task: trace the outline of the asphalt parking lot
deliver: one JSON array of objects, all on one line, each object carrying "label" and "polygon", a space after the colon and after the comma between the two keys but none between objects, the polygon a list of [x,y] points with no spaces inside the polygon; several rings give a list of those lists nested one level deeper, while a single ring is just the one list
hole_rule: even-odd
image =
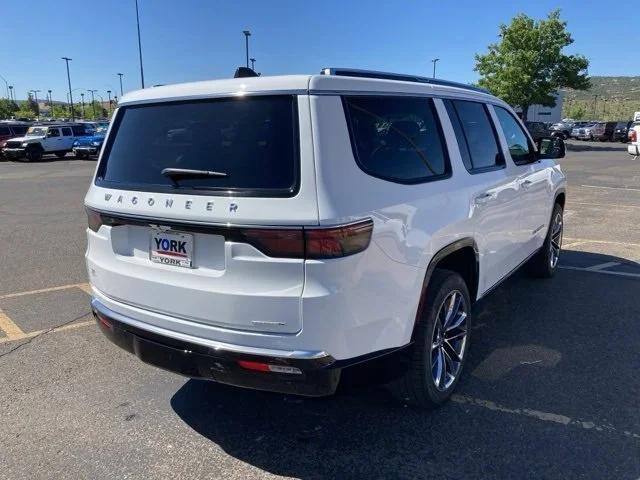
[{"label": "asphalt parking lot", "polygon": [[640,355],[640,161],[633,162],[622,144],[578,142],[561,162],[569,180],[564,247],[559,273],[550,281],[533,280],[518,274],[477,305],[469,364],[453,401],[435,412],[422,412],[394,403],[385,389],[368,383],[344,386],[334,398],[307,399],[243,390],[184,378],[153,368],[109,344],[91,320],[83,260],[85,218],[82,201],[95,162],[69,159],[31,163],[0,162],[0,241],[3,245],[0,278],[0,479],[34,478],[67,479],[100,478],[324,478],[448,478],[640,479]]}]

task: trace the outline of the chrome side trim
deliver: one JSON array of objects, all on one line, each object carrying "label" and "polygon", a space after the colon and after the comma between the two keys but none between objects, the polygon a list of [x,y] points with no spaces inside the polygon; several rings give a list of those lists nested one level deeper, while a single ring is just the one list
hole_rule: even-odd
[{"label": "chrome side trim", "polygon": [[105,316],[139,329],[170,338],[195,344],[214,349],[221,352],[225,351],[244,354],[272,357],[306,360],[323,358],[331,356],[323,351],[310,351],[300,350],[290,351],[253,347],[231,344],[193,336],[161,328],[132,318],[113,311],[107,307],[94,297],[91,302],[92,308]]}]

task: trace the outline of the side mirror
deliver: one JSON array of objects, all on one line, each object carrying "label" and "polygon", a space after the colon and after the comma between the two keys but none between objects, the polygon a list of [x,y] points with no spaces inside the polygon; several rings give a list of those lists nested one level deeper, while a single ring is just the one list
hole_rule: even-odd
[{"label": "side mirror", "polygon": [[559,137],[542,137],[537,140],[538,159],[559,159],[565,157],[566,149],[565,144],[563,139]]}]

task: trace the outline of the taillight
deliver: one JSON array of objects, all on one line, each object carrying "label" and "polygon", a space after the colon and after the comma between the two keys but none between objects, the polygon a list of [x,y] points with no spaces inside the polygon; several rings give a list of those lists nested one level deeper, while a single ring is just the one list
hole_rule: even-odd
[{"label": "taillight", "polygon": [[368,220],[349,225],[327,228],[305,229],[305,257],[308,259],[323,259],[343,257],[355,254],[361,252],[367,248],[370,242],[373,228],[373,222],[369,218]]},{"label": "taillight", "polygon": [[99,230],[103,223],[102,219],[102,215],[98,212],[89,208],[85,208],[87,213],[88,221],[88,226],[92,231],[96,232]]},{"label": "taillight", "polygon": [[239,360],[238,363],[244,369],[262,372],[287,373],[285,374],[302,374],[302,372],[299,368],[290,366],[269,364],[261,362],[249,361],[243,360]]},{"label": "taillight", "polygon": [[629,141],[632,142],[637,142],[637,133],[635,129],[630,129],[628,135]]},{"label": "taillight", "polygon": [[329,259],[348,256],[361,252],[367,248],[370,242],[373,226],[373,221],[369,219],[364,221],[352,224],[327,228],[319,227],[296,229],[252,229],[237,229],[237,241],[249,243],[264,253],[269,256],[283,258]]},{"label": "taillight", "polygon": [[284,258],[304,258],[304,234],[302,229],[239,229],[238,231],[241,242],[243,240],[253,245],[268,256]]}]

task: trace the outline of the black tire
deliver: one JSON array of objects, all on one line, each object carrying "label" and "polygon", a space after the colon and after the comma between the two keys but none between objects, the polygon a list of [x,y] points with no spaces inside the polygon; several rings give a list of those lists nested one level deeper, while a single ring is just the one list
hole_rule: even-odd
[{"label": "black tire", "polygon": [[59,158],[63,158],[65,157],[67,153],[66,151],[61,151],[63,152],[55,152],[55,155]]},{"label": "black tire", "polygon": [[[471,304],[467,285],[458,273],[447,270],[436,269],[433,274],[429,283],[421,317],[417,321],[414,342],[411,350],[406,373],[391,385],[391,390],[398,400],[416,407],[430,409],[436,408],[446,402],[452,394],[463,372],[468,352],[471,330],[470,308]],[[461,362],[452,362],[452,356],[442,357],[445,362],[444,388],[439,388],[434,377],[437,373],[438,351],[451,352],[452,344],[438,335],[437,326],[442,325],[438,320],[441,316],[441,308],[446,300],[450,299],[452,295],[459,295],[462,308],[466,315],[458,328],[452,328],[448,331],[450,336],[463,335],[458,345],[460,352]],[[446,363],[448,358],[452,373],[457,363],[457,369],[451,380],[447,377]],[[446,322],[451,326],[453,321]],[[439,342],[441,346],[434,348]]]},{"label": "black tire", "polygon": [[40,161],[42,159],[43,153],[42,148],[38,146],[34,146],[27,149],[25,153],[25,157],[27,161],[34,162]]},{"label": "black tire", "polygon": [[[561,250],[563,231],[563,209],[561,205],[557,203],[554,206],[546,237],[542,247],[529,261],[527,265],[527,269],[530,275],[537,278],[549,278],[553,277],[557,269],[558,260]],[[552,252],[556,252],[554,261]],[[559,224],[559,232],[555,227]],[[551,249],[553,243],[555,249]]]},{"label": "black tire", "polygon": [[81,152],[76,152],[75,154],[75,158],[82,159],[88,159],[89,155],[85,153]]}]

